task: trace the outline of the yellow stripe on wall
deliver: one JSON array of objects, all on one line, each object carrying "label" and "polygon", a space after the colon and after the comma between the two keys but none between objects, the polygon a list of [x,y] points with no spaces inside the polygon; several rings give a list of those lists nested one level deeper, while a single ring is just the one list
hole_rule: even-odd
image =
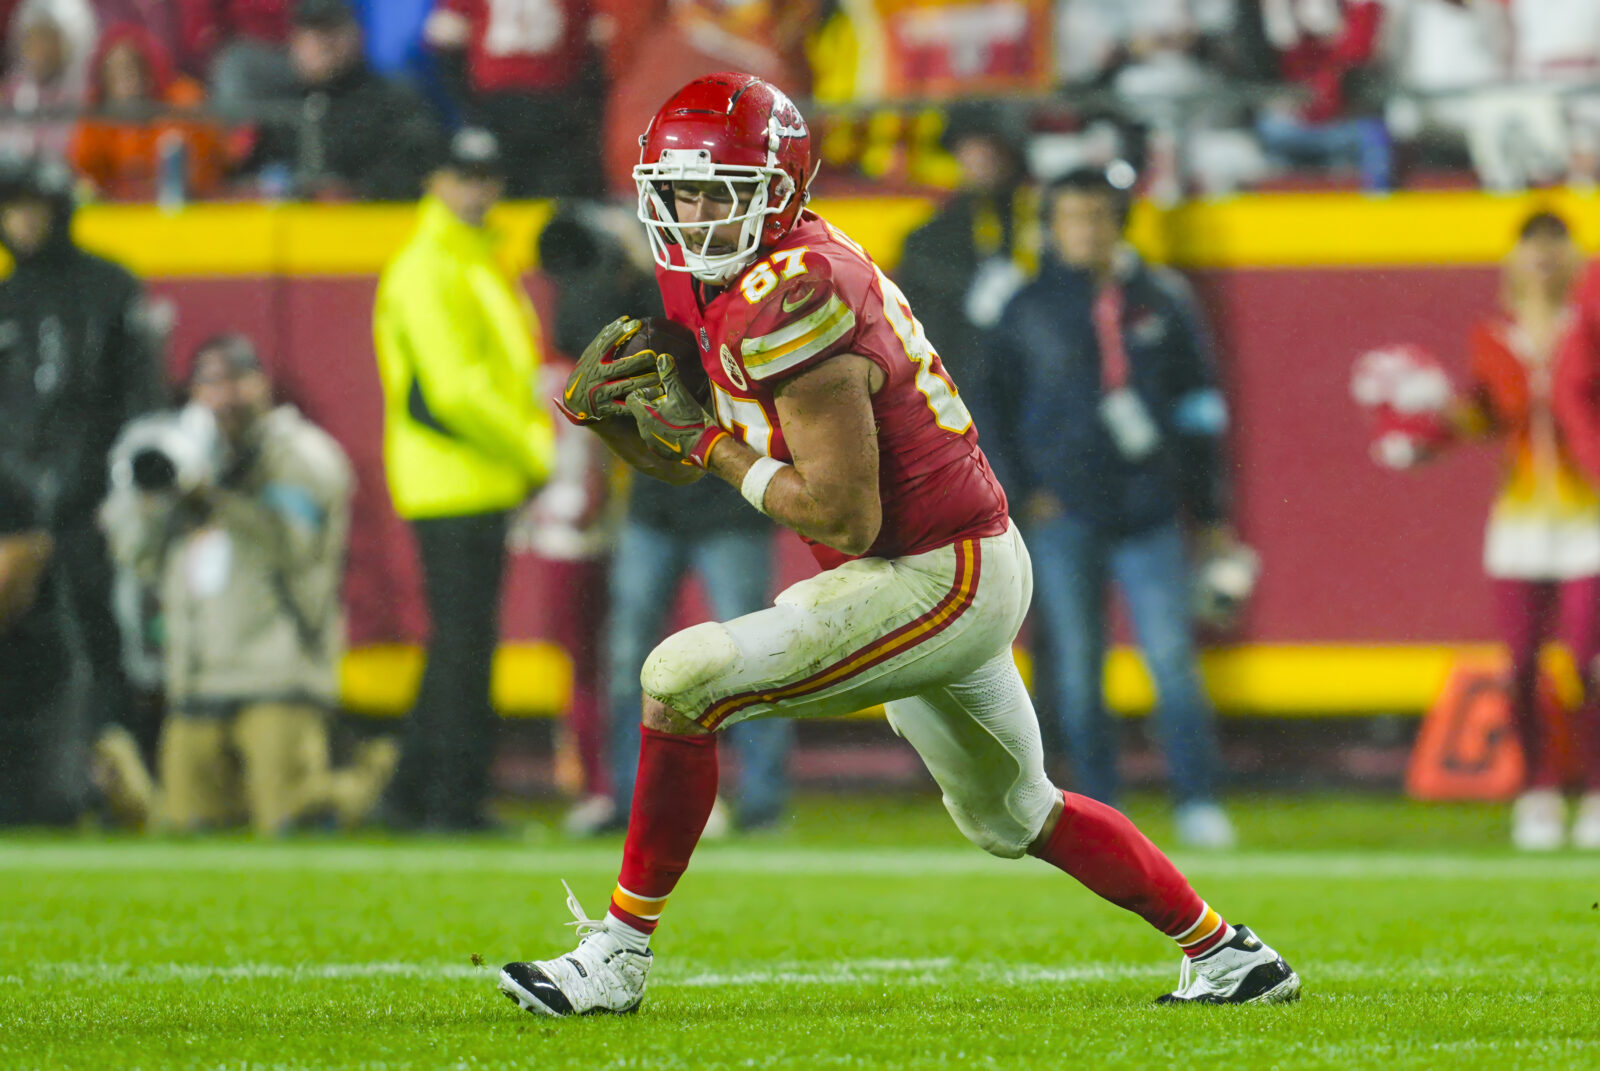
[{"label": "yellow stripe on wall", "polygon": [[[1209,650],[1202,655],[1202,672],[1217,707],[1225,713],[1258,716],[1306,717],[1329,714],[1422,713],[1437,699],[1452,665],[1459,659],[1492,657],[1498,649],[1493,645],[1260,645]],[[511,717],[543,717],[561,714],[571,702],[572,664],[564,650],[552,643],[502,644],[495,659],[492,695],[497,709]],[[398,644],[361,647],[346,655],[342,675],[344,706],[364,714],[401,715],[411,707],[424,660],[420,648]],[[1135,650],[1120,647],[1111,653],[1107,669],[1107,695],[1113,709],[1128,714],[1145,714],[1153,704],[1154,690]],[[1031,684],[1031,664],[1026,652],[1018,651],[1019,666]],[[1552,666],[1558,681],[1563,678],[1560,665]]]},{"label": "yellow stripe on wall", "polygon": [[1600,220],[1595,219],[1596,195],[1563,190],[1496,195],[1477,191],[1421,192],[1374,195],[1355,193],[1278,193],[1247,195],[1190,203],[1163,214],[1148,203],[1139,205],[1131,224],[1131,237],[1138,246],[1160,260],[1190,268],[1395,267],[1496,263],[1511,246],[1521,221],[1535,210],[1555,210],[1568,218],[1582,247],[1592,250],[1600,246]]},{"label": "yellow stripe on wall", "polygon": [[[142,277],[332,276],[377,274],[409,234],[414,224],[417,208],[411,204],[337,205],[199,204],[171,213],[146,205],[90,205],[76,213],[74,232],[85,247],[118,261]],[[518,271],[536,265],[536,238],[554,211],[550,202],[523,202],[500,205],[492,216],[507,266]]]},{"label": "yellow stripe on wall", "polygon": [[[1145,202],[1136,208],[1130,233],[1136,245],[1158,259],[1193,268],[1414,267],[1495,263],[1509,246],[1518,223],[1535,209],[1552,208],[1568,216],[1584,249],[1600,249],[1600,200],[1593,194],[1557,190],[1509,195],[1455,191],[1369,195],[1353,193],[1268,193],[1194,202],[1164,212]],[[78,212],[76,230],[84,244],[147,277],[371,275],[377,273],[409,231],[416,209],[411,205],[203,204],[168,213],[151,206],[91,205]],[[936,204],[920,197],[818,199],[814,207],[858,242],[887,270],[895,267],[905,236],[932,215]],[[547,201],[500,205],[494,215],[509,267],[522,268],[535,264],[534,241],[553,210]]]},{"label": "yellow stripe on wall", "polygon": [[[1206,651],[1202,656],[1202,672],[1209,691],[1220,711],[1255,715],[1304,716],[1331,713],[1423,712],[1436,700],[1455,661],[1466,656],[1481,657],[1496,650],[1493,646],[1406,645],[1386,646],[1300,645],[1256,645]],[[1154,704],[1154,688],[1135,650],[1120,648],[1112,653],[1107,666],[1107,695],[1113,708],[1127,712],[1147,712]]]},{"label": "yellow stripe on wall", "polygon": [[195,206],[170,213],[146,205],[105,205],[84,207],[75,214],[73,233],[85,247],[115,260],[142,277],[270,275],[282,261],[279,250],[284,234],[284,215],[291,209],[253,204]]},{"label": "yellow stripe on wall", "polygon": [[[509,716],[552,716],[564,712],[571,703],[573,670],[571,659],[563,648],[553,643],[502,643],[494,658],[491,697],[496,709]],[[422,648],[405,644],[380,644],[360,647],[347,653],[341,666],[341,700],[346,709],[365,714],[396,716],[406,714],[414,701],[425,662]]]}]

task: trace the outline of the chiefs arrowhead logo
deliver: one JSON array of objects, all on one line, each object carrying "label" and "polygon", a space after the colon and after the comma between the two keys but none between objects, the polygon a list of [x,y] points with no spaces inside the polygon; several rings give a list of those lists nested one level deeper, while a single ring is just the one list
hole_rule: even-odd
[{"label": "chiefs arrowhead logo", "polygon": [[787,139],[804,138],[808,136],[808,129],[802,114],[789,97],[780,90],[772,87],[773,105],[768,123],[770,147],[776,152],[780,138]]},{"label": "chiefs arrowhead logo", "polygon": [[740,390],[748,390],[748,384],[741,369],[727,345],[723,344],[720,351],[721,366],[731,383]]}]

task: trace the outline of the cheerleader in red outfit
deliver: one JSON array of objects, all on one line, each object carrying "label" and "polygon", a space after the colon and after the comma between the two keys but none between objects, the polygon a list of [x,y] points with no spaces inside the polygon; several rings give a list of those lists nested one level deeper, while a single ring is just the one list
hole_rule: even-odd
[{"label": "cheerleader in red outfit", "polygon": [[1600,480],[1580,464],[1578,443],[1589,426],[1600,427],[1600,392],[1592,396],[1578,422],[1568,419],[1577,398],[1559,405],[1557,397],[1572,393],[1573,362],[1583,359],[1572,298],[1582,259],[1564,219],[1543,211],[1526,220],[1505,266],[1502,310],[1477,324],[1472,335],[1471,387],[1454,415],[1457,430],[1472,437],[1495,438],[1505,446],[1502,477],[1487,525],[1483,565],[1492,583],[1496,619],[1512,660],[1512,718],[1527,760],[1527,783],[1513,810],[1513,842],[1521,849],[1550,851],[1566,840],[1566,800],[1537,699],[1538,655],[1546,640],[1557,639],[1568,649],[1583,680],[1585,697],[1574,726],[1584,765],[1584,793],[1574,815],[1570,838],[1575,847],[1600,850],[1600,693],[1596,662],[1600,647]]}]

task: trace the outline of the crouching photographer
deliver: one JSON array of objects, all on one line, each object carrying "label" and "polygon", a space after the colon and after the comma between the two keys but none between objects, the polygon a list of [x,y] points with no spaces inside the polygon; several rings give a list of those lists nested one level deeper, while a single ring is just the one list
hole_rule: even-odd
[{"label": "crouching photographer", "polygon": [[376,800],[394,765],[396,751],[388,741],[368,744],[350,769],[330,770],[327,720],[336,701],[337,666],[342,647],[340,592],[352,489],[351,468],[338,444],[289,405],[273,406],[270,382],[247,338],[224,334],[202,344],[194,356],[186,408],[141,418],[126,426],[111,453],[112,491],[101,512],[114,557],[156,590],[161,609],[167,710],[159,750],[159,788],[143,803],[160,826],[180,830],[212,828],[246,819],[259,834],[281,833],[301,820],[333,815],[348,825],[360,819]]}]

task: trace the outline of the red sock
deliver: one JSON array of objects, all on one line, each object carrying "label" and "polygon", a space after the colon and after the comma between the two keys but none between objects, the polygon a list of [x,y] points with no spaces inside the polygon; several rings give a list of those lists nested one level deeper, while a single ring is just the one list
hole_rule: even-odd
[{"label": "red sock", "polygon": [[1555,751],[1542,696],[1536,686],[1524,689],[1521,683],[1514,680],[1512,685],[1513,692],[1510,705],[1512,725],[1524,756],[1525,766],[1525,781],[1523,791],[1557,789],[1561,787],[1562,774]]},{"label": "red sock", "polygon": [[1063,792],[1065,807],[1051,836],[1038,856],[1076,879],[1101,897],[1140,916],[1170,938],[1188,940],[1183,950],[1192,957],[1207,951],[1232,930],[1218,917],[1198,934],[1194,932],[1215,915],[1172,863],[1122,812],[1082,795]]},{"label": "red sock", "polygon": [[643,934],[653,933],[667,898],[686,869],[715,802],[718,783],[716,735],[675,735],[642,728],[640,758],[620,877],[608,911],[612,917]]}]

